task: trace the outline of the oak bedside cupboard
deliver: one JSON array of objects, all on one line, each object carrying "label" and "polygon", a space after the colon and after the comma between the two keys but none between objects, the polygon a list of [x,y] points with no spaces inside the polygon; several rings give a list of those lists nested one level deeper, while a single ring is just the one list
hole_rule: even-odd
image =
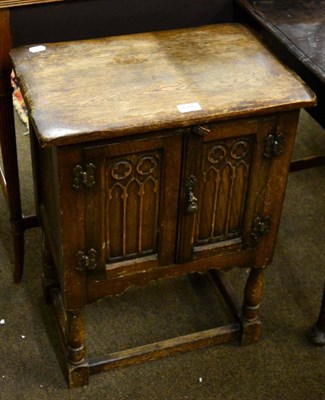
[{"label": "oak bedside cupboard", "polygon": [[[262,295],[263,271],[272,259],[300,108],[315,105],[315,96],[298,78],[275,59],[247,28],[240,25],[221,24],[195,28],[17,48],[11,51],[11,56],[30,114],[31,137],[38,209],[44,236],[45,286],[52,295],[66,353],[68,379],[70,387],[87,384],[89,374],[191,349],[237,339],[246,344],[257,341],[260,334],[258,310]],[[107,296],[119,295],[132,286],[143,286],[153,280],[184,275],[196,272],[206,272],[218,286],[233,311],[236,321],[232,324],[122,351],[97,359],[88,359],[85,347],[85,329],[81,313],[84,306]],[[228,289],[225,271],[233,267],[250,268],[240,308]]]}]

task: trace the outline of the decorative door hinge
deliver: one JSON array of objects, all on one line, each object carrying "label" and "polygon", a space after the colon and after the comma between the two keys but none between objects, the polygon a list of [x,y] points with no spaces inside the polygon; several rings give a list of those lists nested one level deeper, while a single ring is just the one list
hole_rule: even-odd
[{"label": "decorative door hinge", "polygon": [[96,259],[97,253],[95,249],[91,248],[86,255],[83,251],[78,251],[75,257],[76,257],[76,270],[82,272],[86,271],[93,270],[97,267]]},{"label": "decorative door hinge", "polygon": [[86,186],[84,187],[90,188],[94,186],[96,182],[95,179],[95,169],[96,169],[95,165],[91,163],[87,163],[84,168],[80,165],[76,165],[73,170],[73,179],[72,186],[74,190],[79,190],[81,187],[81,185]]},{"label": "decorative door hinge", "polygon": [[257,241],[262,237],[268,234],[270,230],[271,222],[272,222],[271,217],[268,215],[264,217],[257,217],[254,219],[252,229],[251,236]]},{"label": "decorative door hinge", "polygon": [[266,159],[270,159],[271,157],[278,156],[282,154],[284,150],[284,145],[285,135],[282,133],[275,133],[273,134],[269,134],[266,138],[263,156]]}]

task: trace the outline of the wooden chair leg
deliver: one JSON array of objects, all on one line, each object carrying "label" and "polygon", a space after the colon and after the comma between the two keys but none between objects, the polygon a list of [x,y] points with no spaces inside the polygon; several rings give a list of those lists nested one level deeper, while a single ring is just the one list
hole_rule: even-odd
[{"label": "wooden chair leg", "polygon": [[3,182],[1,186],[5,188],[4,193],[9,206],[10,218],[12,229],[15,259],[14,282],[20,282],[23,270],[24,254],[24,227],[21,204],[17,155],[14,119],[12,100],[12,91],[10,79],[10,71],[0,71],[0,138],[3,166],[3,172],[1,176]]},{"label": "wooden chair leg", "polygon": [[325,345],[325,285],[324,283],[324,288],[321,306],[318,318],[316,323],[313,327],[309,333],[309,338],[312,342],[314,344],[318,346],[320,346]]},{"label": "wooden chair leg", "polygon": [[14,281],[19,282],[22,276],[24,261],[24,233],[26,229],[37,226],[38,224],[36,216],[24,217],[22,213],[20,190],[15,128],[12,97],[11,74],[11,63],[9,57],[9,52],[12,46],[10,30],[10,20],[8,10],[0,10],[0,35],[1,39],[0,62],[0,144],[2,156],[3,170],[0,167],[0,185],[8,204],[13,238],[13,244],[15,261],[14,274]]}]

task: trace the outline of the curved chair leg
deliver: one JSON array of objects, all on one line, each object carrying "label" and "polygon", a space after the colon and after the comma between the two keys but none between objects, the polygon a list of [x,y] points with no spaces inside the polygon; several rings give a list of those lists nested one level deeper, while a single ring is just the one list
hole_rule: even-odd
[{"label": "curved chair leg", "polygon": [[9,12],[5,8],[0,11],[0,35],[1,39],[0,62],[0,144],[2,156],[3,171],[0,167],[0,185],[3,191],[8,204],[12,234],[15,261],[14,274],[14,280],[16,283],[20,281],[23,273],[24,257],[24,234],[26,229],[38,226],[38,222],[36,216],[24,217],[22,213],[18,164],[15,129],[12,95],[11,76],[11,63],[9,57],[9,52],[12,46]]},{"label": "curved chair leg", "polygon": [[4,172],[2,175],[3,185],[5,196],[8,203],[14,246],[15,262],[14,281],[19,282],[22,276],[24,257],[24,229],[21,205],[17,156],[16,145],[15,131],[12,104],[12,92],[10,84],[10,76],[4,73],[0,75],[0,102],[0,139]]},{"label": "curved chair leg", "polygon": [[11,70],[11,66],[9,58],[9,52],[11,45],[9,14],[6,10],[0,10],[0,35],[4,38],[1,42],[0,61],[0,141],[3,165],[3,172],[0,177],[1,185],[9,207],[14,245],[15,259],[14,281],[19,283],[23,270],[24,248],[24,230],[21,203],[16,143],[14,119],[12,99],[12,90],[10,76]]},{"label": "curved chair leg", "polygon": [[314,325],[309,333],[309,338],[312,342],[314,344],[318,346],[320,346],[325,345],[325,285],[324,283],[324,288],[321,306],[319,315],[316,324]]},{"label": "curved chair leg", "polygon": [[24,260],[24,236],[25,230],[38,226],[38,221],[36,216],[23,216],[21,202],[18,162],[15,132],[14,119],[12,100],[12,90],[10,82],[10,75],[8,71],[0,74],[0,141],[3,165],[3,171],[0,169],[0,183],[7,201],[10,215],[10,221],[13,241],[14,257],[14,282],[17,283],[22,279]]}]

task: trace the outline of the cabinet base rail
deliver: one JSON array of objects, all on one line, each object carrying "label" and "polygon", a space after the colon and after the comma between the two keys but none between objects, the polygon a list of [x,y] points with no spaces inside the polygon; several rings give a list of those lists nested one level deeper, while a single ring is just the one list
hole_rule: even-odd
[{"label": "cabinet base rail", "polygon": [[68,343],[68,316],[64,306],[59,288],[52,288],[50,292],[58,324],[66,362],[66,373],[68,384],[70,388],[76,387],[88,384],[90,375],[111,370],[115,368],[124,367],[137,364],[188,351],[207,347],[232,341],[238,340],[244,345],[256,342],[260,336],[260,330],[261,324],[258,318],[253,321],[247,321],[241,317],[241,313],[238,301],[235,298],[230,285],[224,273],[216,270],[209,271],[212,282],[216,284],[237,321],[226,325],[181,336],[111,353],[105,356],[94,358],[87,358],[86,353],[83,347],[83,342],[73,350],[75,355],[79,352],[83,354],[80,360],[71,362],[71,348]]}]

